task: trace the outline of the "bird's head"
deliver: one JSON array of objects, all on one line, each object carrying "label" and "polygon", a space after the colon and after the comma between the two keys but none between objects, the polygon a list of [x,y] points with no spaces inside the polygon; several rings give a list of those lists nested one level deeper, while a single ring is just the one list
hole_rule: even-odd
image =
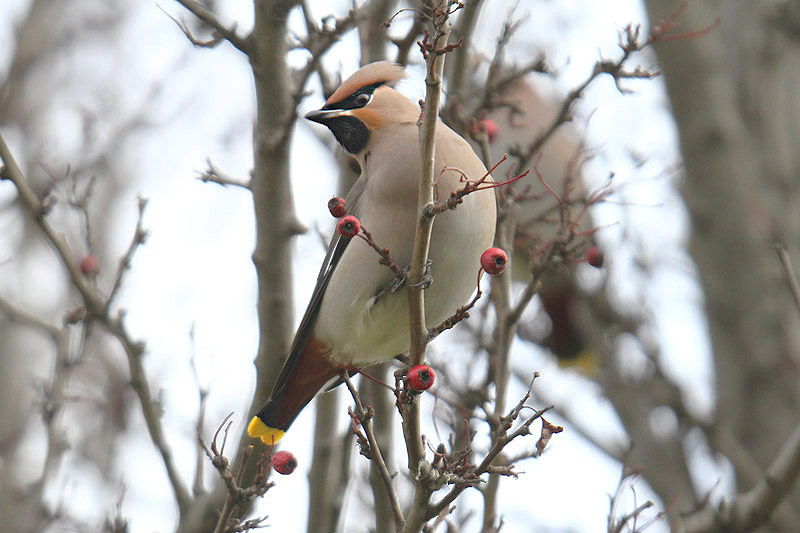
[{"label": "bird's head", "polygon": [[382,61],[366,65],[347,78],[326,102],[321,109],[308,113],[305,118],[324,125],[330,129],[344,149],[354,155],[361,153],[367,146],[371,136],[386,125],[416,121],[419,114],[419,108],[405,96],[393,89],[390,85],[407,76],[402,66],[389,62]]}]

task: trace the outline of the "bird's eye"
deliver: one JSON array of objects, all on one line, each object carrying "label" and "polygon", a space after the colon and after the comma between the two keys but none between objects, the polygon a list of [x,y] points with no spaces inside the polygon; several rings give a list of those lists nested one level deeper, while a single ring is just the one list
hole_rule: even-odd
[{"label": "bird's eye", "polygon": [[361,107],[366,106],[364,105],[368,104],[371,99],[371,95],[367,93],[361,93],[356,96],[355,100],[357,104]]}]

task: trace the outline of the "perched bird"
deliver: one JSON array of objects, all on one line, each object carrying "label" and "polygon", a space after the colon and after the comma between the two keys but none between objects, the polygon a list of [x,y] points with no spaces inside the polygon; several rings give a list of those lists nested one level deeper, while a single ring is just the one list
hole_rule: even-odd
[{"label": "perched bird", "polygon": [[[591,345],[591,312],[587,301],[588,297],[578,284],[574,267],[559,265],[549,267],[544,274],[538,296],[541,305],[540,312],[533,323],[521,322],[518,332],[520,337],[547,348],[560,366],[577,370],[592,376],[600,366],[599,354]],[[483,123],[489,136],[492,161],[498,161],[504,154],[524,149],[550,127],[559,113],[559,105],[549,99],[525,78],[519,78],[507,85],[496,98],[504,104],[490,111]],[[531,276],[532,248],[556,239],[560,224],[556,202],[550,193],[528,198],[516,204],[516,233],[514,237],[513,275],[516,280],[527,283]],[[576,128],[560,127],[536,156],[536,168],[556,193],[578,203],[587,196],[580,174],[581,161],[588,157]],[[478,90],[482,91],[485,82],[481,80]],[[536,183],[529,176],[527,184]],[[524,189],[524,181],[517,189]]]},{"label": "perched bird", "polygon": [[[332,241],[320,271],[311,300],[302,319],[287,358],[268,401],[250,422],[247,433],[269,444],[279,441],[302,409],[325,384],[349,368],[356,368],[393,358],[409,349],[408,293],[389,268],[378,263],[379,255],[361,239],[337,235]],[[388,248],[397,266],[404,267],[411,263],[416,221],[418,217],[418,190],[421,173],[417,122],[421,108],[389,85],[406,76],[403,67],[389,62],[376,62],[362,67],[342,83],[321,109],[310,113],[305,118],[328,127],[342,147],[359,161],[362,173],[345,200],[349,213],[358,217],[379,246]],[[496,219],[495,197],[492,188],[467,195],[457,208],[435,216],[429,254],[433,281],[425,291],[425,310],[427,326],[434,327],[453,314],[469,297],[475,288],[481,253],[493,243]],[[461,173],[476,181],[488,172],[467,142],[440,121],[437,126],[435,161],[435,193],[441,201],[463,186]]]}]

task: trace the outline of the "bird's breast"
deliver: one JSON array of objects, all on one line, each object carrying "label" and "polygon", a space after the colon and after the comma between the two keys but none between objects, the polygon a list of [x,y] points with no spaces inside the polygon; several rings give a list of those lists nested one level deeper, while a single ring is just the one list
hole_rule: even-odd
[{"label": "bird's breast", "polygon": [[[360,238],[353,238],[340,259],[322,302],[314,335],[331,347],[334,358],[341,363],[362,365],[391,358],[409,349],[407,290],[385,291],[396,277],[389,268],[378,263],[380,256]],[[371,233],[377,246],[388,248],[393,259],[401,269],[410,265],[417,218],[418,186],[421,169],[416,127],[411,126],[388,137],[374,136],[378,142],[371,146],[370,155],[363,165],[365,188],[358,200],[357,210],[363,226]],[[432,262],[433,283],[425,292],[427,325],[433,327],[452,315],[467,299],[475,289],[481,252],[492,245],[495,222],[495,203],[493,191],[487,190],[467,196],[457,208],[437,216],[434,221],[429,257]],[[441,200],[460,187],[462,173],[472,179],[479,179],[485,170],[468,145],[448,129],[437,142],[435,172]],[[441,170],[445,167],[459,168],[461,172]]]}]

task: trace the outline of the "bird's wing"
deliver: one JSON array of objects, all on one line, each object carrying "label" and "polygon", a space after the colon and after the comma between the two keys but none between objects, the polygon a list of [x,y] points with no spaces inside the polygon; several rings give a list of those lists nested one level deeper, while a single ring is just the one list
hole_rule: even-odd
[{"label": "bird's wing", "polygon": [[[324,259],[318,275],[317,285],[311,299],[312,303],[317,292],[323,283],[327,284],[338,262],[351,239],[342,236],[336,231],[330,241],[326,255]],[[362,176],[354,183],[345,200],[345,204],[347,207],[348,215],[359,216],[359,202],[366,185],[366,181]],[[322,287],[320,299],[324,293],[324,287]]]},{"label": "bird's wing", "polygon": [[[319,272],[317,282],[308,305],[299,325],[287,358],[273,389],[271,396],[276,396],[286,384],[288,379],[311,338],[325,292],[338,263],[352,238],[342,236],[336,231],[331,240],[326,255]],[[359,210],[359,202],[366,185],[366,178],[362,175],[352,187],[345,199],[349,214],[358,216]]]}]

